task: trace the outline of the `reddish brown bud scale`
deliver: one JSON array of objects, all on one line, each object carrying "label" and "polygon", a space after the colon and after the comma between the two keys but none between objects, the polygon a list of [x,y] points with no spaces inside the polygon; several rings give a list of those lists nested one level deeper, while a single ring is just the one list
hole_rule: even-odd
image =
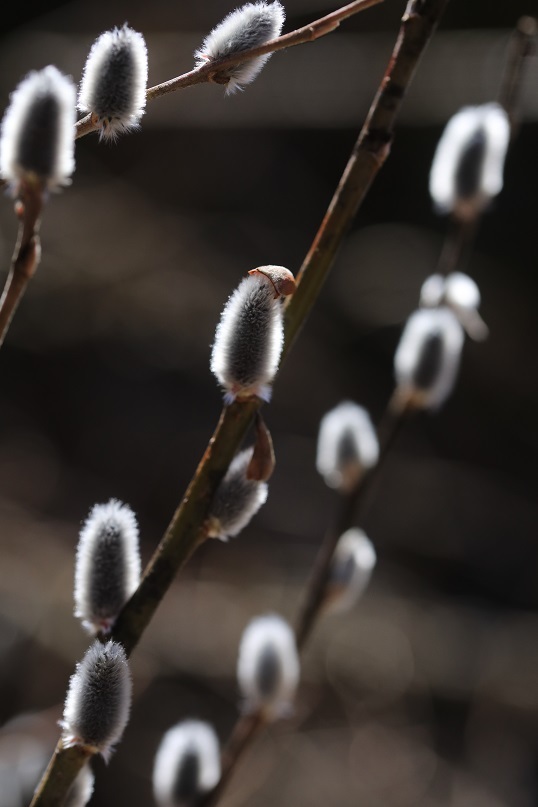
[{"label": "reddish brown bud scale", "polygon": [[261,274],[267,277],[272,284],[275,290],[275,298],[290,296],[296,291],[296,281],[291,271],[284,267],[273,265],[266,265],[250,270],[247,274]]}]

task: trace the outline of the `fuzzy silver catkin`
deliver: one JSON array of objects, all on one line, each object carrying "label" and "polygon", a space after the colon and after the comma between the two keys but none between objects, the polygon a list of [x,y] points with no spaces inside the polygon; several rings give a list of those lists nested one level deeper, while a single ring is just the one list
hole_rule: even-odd
[{"label": "fuzzy silver catkin", "polygon": [[267,499],[268,487],[266,482],[248,479],[246,474],[255,449],[251,447],[240,452],[232,461],[226,474],[218,487],[211,505],[208,518],[208,536],[225,540],[230,536],[236,536],[250,521]]},{"label": "fuzzy silver catkin", "polygon": [[237,398],[255,395],[268,402],[271,396],[271,384],[277,371],[283,345],[284,334],[281,299],[275,296],[275,287],[267,276],[258,272],[243,279],[226,304],[217,327],[212,351],[210,368],[226,391],[225,400],[228,404]]},{"label": "fuzzy silver catkin", "polygon": [[146,106],[146,88],[148,76],[148,58],[146,44],[142,34],[135,31],[125,24],[122,28],[115,28],[100,35],[92,46],[85,65],[79,91],[78,107],[81,112],[90,112],[101,125],[100,136],[114,140],[120,134],[138,126]]},{"label": "fuzzy silver catkin", "polygon": [[502,190],[504,162],[510,138],[510,126],[507,112],[497,103],[490,103],[479,106],[464,107],[450,119],[438,143],[431,167],[429,183],[430,195],[439,213],[453,213],[463,219],[473,218],[490,204],[490,200]]},{"label": "fuzzy silver catkin", "polygon": [[221,773],[219,741],[213,727],[204,721],[196,720],[185,720],[168,730],[162,738],[155,759],[153,771],[153,791],[158,807],[193,807],[201,796],[214,788],[220,779]]},{"label": "fuzzy silver catkin", "polygon": [[245,701],[245,707],[247,711],[263,709],[268,719],[276,719],[289,712],[300,677],[300,664],[293,631],[285,620],[277,615],[270,614],[252,620],[243,633],[240,644],[237,667],[238,684]]},{"label": "fuzzy silver catkin", "polygon": [[74,781],[67,794],[63,807],[84,807],[89,801],[92,795],[94,787],[94,776],[87,762],[83,767]]},{"label": "fuzzy silver catkin", "polygon": [[62,722],[62,737],[64,746],[80,744],[91,748],[94,753],[99,752],[107,761],[115,745],[121,738],[129,717],[132,690],[131,677],[125,651],[119,643],[110,641],[104,645],[97,640],[88,649],[81,662],[77,664],[75,672],[71,677],[66,697]]},{"label": "fuzzy silver catkin", "polygon": [[[278,2],[257,2],[246,4],[227,15],[224,20],[211,31],[194,55],[196,67],[200,67],[207,63],[221,59],[264,44],[280,35],[285,19],[284,7]],[[271,54],[266,54],[234,66],[225,68],[219,74],[219,83],[226,84],[226,94],[230,94],[250,83],[258,76]]]},{"label": "fuzzy silver catkin", "polygon": [[429,309],[425,308],[415,311],[409,318],[405,326],[395,354],[394,364],[396,381],[400,392],[411,399],[411,403],[418,408],[435,409],[442,405],[451,393],[456,381],[464,339],[464,332],[455,314],[446,307]]},{"label": "fuzzy silver catkin", "polygon": [[364,592],[369,582],[376,563],[376,555],[373,545],[364,532],[358,528],[351,528],[342,534],[338,542],[332,559],[325,591],[325,608],[333,612],[342,612],[350,609]]},{"label": "fuzzy silver catkin", "polygon": [[76,555],[74,597],[75,601],[75,615],[83,620],[83,625],[90,632],[109,631],[120,610],[139,584],[141,567],[139,548],[138,528],[135,516],[131,508],[112,498],[107,504],[94,505],[81,531]]},{"label": "fuzzy silver catkin", "polygon": [[379,450],[377,435],[367,410],[351,401],[344,401],[324,415],[320,423],[317,446],[316,463],[317,470],[324,478],[327,485],[343,492],[349,492],[356,484],[364,471],[374,466],[378,462]]},{"label": "fuzzy silver catkin", "polygon": [[12,94],[1,124],[0,141],[0,175],[16,189],[20,181],[35,176],[48,190],[54,190],[69,183],[75,167],[74,155],[76,106],[76,89],[71,79],[61,73],[56,67],[50,65],[39,71],[29,73]]}]

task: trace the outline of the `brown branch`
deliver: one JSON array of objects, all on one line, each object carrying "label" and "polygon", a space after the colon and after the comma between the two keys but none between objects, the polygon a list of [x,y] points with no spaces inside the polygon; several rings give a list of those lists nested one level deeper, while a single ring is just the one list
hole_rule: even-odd
[{"label": "brown branch", "polygon": [[398,397],[395,393],[387,405],[378,428],[379,452],[378,462],[360,478],[352,491],[342,497],[340,512],[333,527],[326,534],[315,561],[310,579],[306,588],[303,604],[297,617],[295,631],[297,646],[299,650],[303,649],[322,610],[325,598],[325,591],[333,555],[340,537],[344,532],[355,524],[358,518],[363,519],[367,508],[372,502],[374,489],[389,453],[404,422],[411,409],[405,405],[397,405]]},{"label": "brown branch", "polygon": [[[289,350],[322,287],[325,278],[333,262],[342,239],[373,180],[388,154],[394,124],[404,96],[424,49],[433,33],[448,0],[409,0],[392,57],[365,124],[314,243],[302,265],[299,277],[301,282],[296,293],[301,295],[299,304],[290,303],[286,313],[285,353]],[[128,654],[132,652],[175,576],[205,536],[204,525],[214,493],[261,403],[258,398],[243,402],[236,402],[223,409],[218,425],[185,495],[145,572],[139,587],[123,608],[112,631],[112,638],[124,645]],[[61,742],[30,807],[40,807],[53,803],[47,799],[55,798],[58,805],[64,797],[73,778],[61,779]],[[242,716],[232,734],[232,743],[224,753],[223,784],[230,778],[239,758],[260,727],[249,728],[253,716]],[[214,790],[208,798],[208,804],[214,804],[213,797]],[[246,740],[236,743],[237,736]]]},{"label": "brown branch", "polygon": [[[343,238],[378,171],[388,156],[393,133],[393,127],[403,99],[425,48],[433,34],[448,0],[410,0],[402,20],[401,27],[391,59],[367,118],[324,219],[298,275],[298,287],[287,308],[285,353],[291,347],[314,302],[333,263]],[[263,727],[263,721],[251,727],[252,716],[239,716],[222,756],[222,781],[203,799],[203,807],[215,807],[228,784],[245,750]],[[336,529],[321,551],[312,579],[304,608],[299,617],[297,631],[298,645],[304,645],[320,606],[328,567],[339,533]],[[407,409],[393,398],[388,408],[381,437],[383,449],[376,474],[370,474],[370,483],[364,486],[365,495],[375,479],[404,418]],[[347,502],[341,521],[349,519],[358,502],[359,494],[357,490],[356,499]],[[237,737],[243,738],[241,743],[236,742]]]},{"label": "brown branch", "polygon": [[0,348],[3,343],[18,305],[24,294],[28,284],[35,272],[39,263],[40,255],[40,248],[38,235],[39,223],[43,202],[42,189],[40,183],[29,180],[21,181],[18,199],[15,203],[15,211],[19,221],[19,230],[17,240],[8,275],[0,302]]},{"label": "brown branch", "polygon": [[498,98],[499,103],[503,106],[509,117],[513,137],[518,125],[517,108],[523,80],[525,66],[529,57],[535,54],[536,48],[536,38],[538,31],[538,23],[534,17],[524,16],[519,19],[515,29],[512,34],[509,42],[503,78]]},{"label": "brown branch", "polygon": [[[498,95],[498,102],[507,112],[510,123],[510,144],[512,144],[519,126],[519,122],[517,109],[521,92],[525,70],[529,58],[535,54],[538,26],[535,18],[524,16],[519,19],[508,43],[502,80]],[[450,217],[446,234],[436,269],[437,273],[445,276],[463,267],[471,250],[478,231],[481,220],[487,208],[476,207],[472,213],[467,208],[465,216],[454,214]],[[468,323],[469,335],[476,339],[485,339],[489,331],[477,313],[474,323]]]},{"label": "brown branch", "polygon": [[307,316],[332,265],[340,245],[375,177],[388,156],[393,136],[393,127],[408,87],[412,79],[423,51],[432,35],[448,0],[410,0],[403,18],[395,47],[386,71],[342,177],[322,223],[297,278],[298,287],[287,308],[287,338],[285,351],[291,346]]},{"label": "brown branch", "polygon": [[[353,0],[355,1],[307,25],[279,37],[264,44],[203,65],[179,76],[147,89],[146,100],[150,101],[175,91],[199,84],[213,82],[225,70],[259,56],[272,53],[298,45],[314,41],[335,30],[343,20],[382,2],[384,0]],[[93,121],[90,113],[76,123],[76,139],[99,129],[99,124]]]}]

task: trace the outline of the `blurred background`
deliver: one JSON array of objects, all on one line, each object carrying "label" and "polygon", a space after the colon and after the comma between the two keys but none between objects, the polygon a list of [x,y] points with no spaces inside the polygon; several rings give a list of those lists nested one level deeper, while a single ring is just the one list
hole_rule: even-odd
[{"label": "blurred background", "polygon": [[[74,184],[49,200],[42,222],[43,257],[0,355],[0,807],[25,805],[57,738],[61,706],[70,674],[90,641],[72,615],[73,563],[79,528],[92,505],[117,496],[139,515],[144,564],[163,534],[221,413],[221,394],[209,370],[210,347],[223,303],[244,274],[252,267],[275,262],[297,271],[329,202],[392,50],[405,2],[389,1],[348,21],[326,39],[275,55],[254,85],[227,99],[219,86],[197,86],[150,103],[139,131],[108,145],[92,134],[77,143]],[[404,425],[384,469],[364,526],[378,552],[378,564],[367,594],[350,614],[321,620],[304,657],[303,681],[294,716],[265,733],[242,763],[222,804],[388,807],[530,807],[538,804],[538,547],[536,539],[536,352],[538,348],[535,185],[538,180],[538,63],[530,59],[521,98],[522,125],[507,159],[505,189],[485,217],[465,270],[478,282],[491,337],[484,344],[466,342],[458,388],[437,416],[421,415]],[[224,741],[237,715],[236,652],[242,629],[253,616],[273,610],[293,620],[318,546],[337,513],[338,498],[314,471],[319,418],[344,398],[356,400],[378,421],[392,390],[392,357],[405,319],[417,305],[421,283],[435,268],[447,224],[433,212],[426,185],[431,159],[443,125],[460,106],[496,98],[509,32],[532,3],[452,0],[403,107],[392,152],[360,212],[315,309],[278,377],[266,415],[278,457],[267,503],[243,533],[227,545],[213,540],[198,551],[169,592],[132,659],[135,693],[131,722],[109,767],[96,759],[95,807],[151,805],[152,762],[163,732],[183,717],[208,718]],[[19,3],[0,39],[0,94],[2,109],[21,77],[52,62],[78,81],[90,46],[100,32],[126,21],[147,37],[151,86],[192,68],[192,52],[233,5],[221,0],[187,3],[77,2],[42,3],[39,17]],[[0,266],[6,274],[17,230],[11,199],[0,198]],[[288,0],[286,32],[335,9],[320,0]]]}]

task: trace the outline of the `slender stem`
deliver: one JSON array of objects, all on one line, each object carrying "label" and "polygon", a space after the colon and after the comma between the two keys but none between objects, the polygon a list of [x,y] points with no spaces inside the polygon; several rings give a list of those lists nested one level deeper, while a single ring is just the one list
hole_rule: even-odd
[{"label": "slender stem", "polygon": [[525,66],[530,56],[534,55],[536,48],[536,38],[538,30],[538,24],[535,18],[523,15],[518,21],[509,43],[502,83],[498,98],[499,103],[504,107],[509,116],[513,136],[518,124],[517,107],[521,90]]},{"label": "slender stem", "polygon": [[429,40],[446,5],[448,0],[410,0],[404,15],[393,53],[365,122],[323,221],[301,268],[297,279],[298,287],[287,307],[287,340],[285,351],[291,346],[307,316],[333,263],[341,243],[375,177],[389,155],[395,121],[424,49]]},{"label": "slender stem", "polygon": [[258,398],[243,402],[235,402],[223,409],[218,424],[193,478],[163,537],[145,571],[140,585],[120,613],[113,629],[111,638],[122,643],[128,655],[132,652],[179,569],[183,566],[199,544],[206,538],[203,526],[215,491],[247,431],[261,402]]},{"label": "slender stem", "polygon": [[[430,39],[445,8],[447,0],[410,0],[402,20],[401,27],[392,56],[363,128],[321,225],[298,275],[298,287],[287,308],[285,353],[291,347],[314,302],[333,263],[341,242],[373,180],[388,154],[394,125],[403,98],[424,50]],[[257,736],[263,725],[257,724],[255,729],[250,729],[245,715],[237,720],[223,755],[223,772],[221,782],[204,798],[203,807],[215,807],[228,784],[247,746]],[[305,642],[319,608],[319,592],[324,584],[325,576],[338,535],[331,534],[316,565],[306,602],[298,621],[298,635],[302,633],[301,646]],[[398,407],[393,397],[380,428],[384,448],[381,456],[386,456],[407,411],[405,406]],[[341,520],[347,519],[355,509],[359,495],[357,491],[357,501],[348,500]],[[370,484],[364,486],[365,494],[377,475],[372,474]],[[238,746],[233,739],[237,736],[245,739]]]},{"label": "slender stem", "polygon": [[31,278],[34,274],[39,263],[40,255],[40,249],[38,236],[39,220],[43,203],[41,186],[31,181],[22,181],[18,198],[15,204],[15,212],[19,219],[19,231],[8,275],[0,301],[0,348],[3,343],[18,305],[24,294]]},{"label": "slender stem", "polygon": [[302,606],[297,617],[295,631],[297,647],[301,651],[306,644],[323,606],[326,585],[334,552],[341,535],[357,521],[359,511],[362,519],[373,498],[373,493],[386,459],[410,410],[407,405],[395,406],[396,396],[393,396],[387,405],[378,428],[379,456],[377,464],[362,475],[352,491],[342,497],[340,510],[334,525],[326,534],[315,561],[310,579],[307,585]]},{"label": "slender stem", "polygon": [[82,768],[91,756],[91,751],[85,746],[77,745],[64,748],[60,740],[46,770],[34,794],[30,807],[37,805],[41,807],[60,807],[72,784]]},{"label": "slender stem", "polygon": [[[369,187],[388,154],[393,125],[408,85],[413,76],[423,51],[433,32],[448,0],[409,0],[392,57],[363,129],[319,231],[299,273],[301,300],[300,305],[289,304],[286,318],[285,351],[289,350],[320,291],[340,243]],[[203,525],[216,489],[261,403],[257,398],[246,402],[236,402],[223,410],[218,425],[185,495],[145,572],[139,587],[123,608],[112,631],[112,638],[124,644],[127,654],[132,652],[176,574],[205,536]],[[60,805],[73,779],[61,777],[62,759],[59,753],[61,742],[32,802],[31,807],[42,807],[53,799]],[[231,775],[243,751],[258,731],[258,726],[247,732],[245,715],[231,736],[245,736],[245,741],[228,747],[226,782]],[[211,792],[207,804],[216,804]]]},{"label": "slender stem", "polygon": [[[223,83],[218,78],[225,70],[254,58],[313,41],[335,30],[343,20],[382,2],[384,0],[354,0],[354,1],[309,24],[259,46],[216,60],[210,61],[179,76],[147,89],[146,100],[150,101],[172,92],[202,83],[214,82]],[[93,121],[90,113],[76,123],[76,139],[99,129],[99,124]]]},{"label": "slender stem", "polygon": [[217,785],[197,802],[197,807],[210,807],[216,803],[224,792],[236,766],[247,750],[266,724],[266,719],[263,711],[259,710],[252,713],[242,715],[236,722],[221,755],[221,776]]}]

